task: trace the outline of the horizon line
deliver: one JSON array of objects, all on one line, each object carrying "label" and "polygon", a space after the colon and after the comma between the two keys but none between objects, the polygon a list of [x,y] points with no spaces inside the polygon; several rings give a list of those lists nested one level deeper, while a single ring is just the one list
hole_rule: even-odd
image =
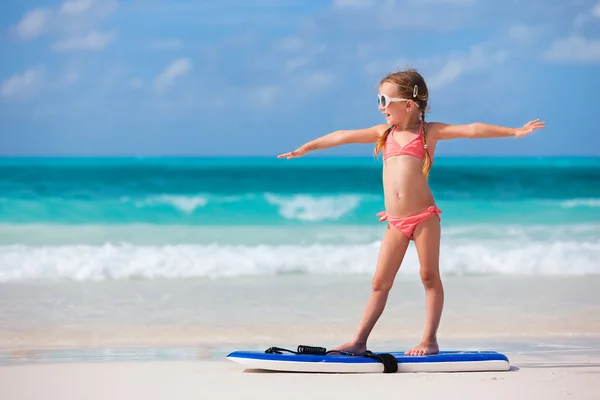
[{"label": "horizon line", "polygon": [[[247,155],[225,154],[220,155],[182,154],[175,155],[161,154],[146,155],[132,154],[103,154],[93,155],[71,154],[28,155],[20,155],[0,154],[0,159],[35,158],[45,158],[49,159],[66,158],[165,158],[255,158],[268,159],[270,158],[277,159],[277,155]],[[439,155],[435,159],[460,158],[596,158],[600,157],[600,154],[545,154],[537,155],[533,154],[527,155],[520,155],[500,154],[492,155],[478,154],[480,155],[467,154]],[[338,154],[320,155],[313,154],[308,156],[299,157],[298,159],[304,159],[317,158],[321,159],[330,158],[334,159],[349,158],[363,158],[361,159],[372,158],[377,159],[378,157],[371,155],[342,155]]]}]

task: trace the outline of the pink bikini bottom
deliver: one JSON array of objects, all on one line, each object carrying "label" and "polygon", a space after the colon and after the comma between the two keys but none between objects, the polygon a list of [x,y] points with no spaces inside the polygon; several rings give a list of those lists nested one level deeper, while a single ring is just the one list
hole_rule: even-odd
[{"label": "pink bikini bottom", "polygon": [[414,240],[413,234],[416,227],[431,216],[436,215],[440,219],[439,215],[443,212],[436,206],[430,206],[425,210],[406,217],[391,217],[384,211],[377,214],[377,216],[381,217],[379,221],[382,222],[387,220],[390,224],[403,233],[410,239]]}]

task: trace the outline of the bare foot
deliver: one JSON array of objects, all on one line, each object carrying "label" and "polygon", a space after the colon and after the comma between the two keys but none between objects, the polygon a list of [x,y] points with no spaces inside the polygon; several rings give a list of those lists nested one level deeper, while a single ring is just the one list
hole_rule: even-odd
[{"label": "bare foot", "polygon": [[412,348],[405,352],[405,355],[416,356],[432,354],[437,354],[439,351],[439,347],[437,341],[423,341],[418,345]]},{"label": "bare foot", "polygon": [[360,354],[366,351],[366,344],[358,344],[351,342],[347,343],[332,349],[328,350],[328,352],[339,351],[348,352],[354,354]]}]

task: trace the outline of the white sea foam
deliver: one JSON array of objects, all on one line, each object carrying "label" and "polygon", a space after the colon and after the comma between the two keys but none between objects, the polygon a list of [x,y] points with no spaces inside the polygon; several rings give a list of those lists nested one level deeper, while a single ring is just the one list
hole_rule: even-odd
[{"label": "white sea foam", "polygon": [[561,207],[568,208],[581,207],[600,208],[600,199],[592,198],[584,198],[580,199],[573,199],[560,202]]},{"label": "white sea foam", "polygon": [[[96,246],[84,245],[48,246],[0,245],[0,282],[67,279],[84,281],[91,280],[124,279],[163,279],[200,277],[209,278],[270,275],[295,273],[314,274],[370,274],[374,272],[380,242],[346,245],[315,244],[311,245],[180,245],[146,246],[124,244]],[[600,264],[597,259],[600,252],[600,239],[587,241],[567,240],[550,242],[546,241],[490,240],[448,240],[443,242],[441,252],[441,274],[463,275],[486,274],[568,275],[600,274]],[[418,260],[412,244],[399,273],[418,276]]]},{"label": "white sea foam", "polygon": [[197,208],[206,206],[208,203],[208,199],[203,196],[193,196],[171,195],[161,195],[152,197],[136,202],[137,207],[142,207],[148,205],[164,204],[172,206],[188,214],[192,213]]},{"label": "white sea foam", "polygon": [[280,215],[287,219],[294,220],[313,221],[336,220],[357,208],[361,202],[361,196],[357,195],[350,195],[328,196],[317,197],[310,195],[296,195],[287,197],[266,193],[265,198],[269,204],[278,206]]}]

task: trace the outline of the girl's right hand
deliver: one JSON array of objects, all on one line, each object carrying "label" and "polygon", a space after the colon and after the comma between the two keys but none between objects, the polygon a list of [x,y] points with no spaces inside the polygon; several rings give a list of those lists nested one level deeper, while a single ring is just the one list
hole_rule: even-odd
[{"label": "girl's right hand", "polygon": [[308,151],[305,147],[301,147],[291,152],[284,153],[279,155],[278,158],[286,158],[288,159],[300,157],[308,153]]},{"label": "girl's right hand", "polygon": [[538,119],[529,122],[522,127],[520,128],[515,129],[515,136],[525,136],[529,134],[538,129],[543,129],[545,126],[545,122],[540,121],[539,117]]}]

